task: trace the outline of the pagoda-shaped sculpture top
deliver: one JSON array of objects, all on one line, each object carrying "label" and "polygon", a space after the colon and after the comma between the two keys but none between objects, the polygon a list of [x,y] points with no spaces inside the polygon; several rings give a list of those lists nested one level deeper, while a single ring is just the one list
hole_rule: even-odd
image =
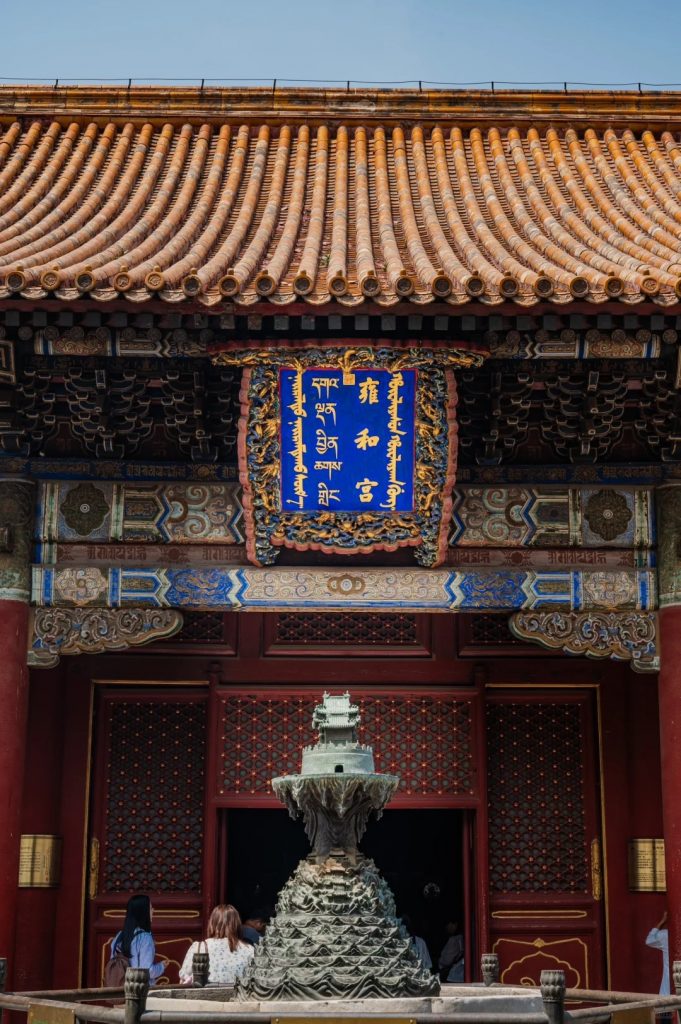
[{"label": "pagoda-shaped sculpture top", "polygon": [[394,776],[375,773],[372,748],[358,743],[359,708],[352,704],[349,693],[334,696],[324,692],[322,703],[315,708],[312,722],[321,734],[317,744],[303,749],[301,774],[278,777],[272,780],[274,792],[287,807],[292,817],[303,817],[307,834],[313,846],[313,854],[320,862],[333,853],[356,857],[358,844],[372,815],[378,818],[397,787],[399,779]]},{"label": "pagoda-shaped sculpture top", "polygon": [[319,731],[320,737],[317,744],[303,749],[301,775],[330,774],[374,774],[373,752],[371,747],[359,744],[357,740],[357,732],[360,716],[359,707],[351,703],[350,694],[332,695],[325,692],[321,704],[316,706],[313,715],[313,726]]}]

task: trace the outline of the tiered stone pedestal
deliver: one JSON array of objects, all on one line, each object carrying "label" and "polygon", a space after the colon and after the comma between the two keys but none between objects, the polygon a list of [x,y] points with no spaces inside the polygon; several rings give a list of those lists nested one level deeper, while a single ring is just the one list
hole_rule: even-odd
[{"label": "tiered stone pedestal", "polygon": [[280,894],[276,916],[256,950],[252,964],[235,986],[238,999],[306,999],[429,996],[439,992],[439,978],[424,969],[415,952],[409,936],[397,917],[393,895],[372,861],[358,853],[351,856],[341,851],[335,851],[319,864],[314,854],[302,861]]}]

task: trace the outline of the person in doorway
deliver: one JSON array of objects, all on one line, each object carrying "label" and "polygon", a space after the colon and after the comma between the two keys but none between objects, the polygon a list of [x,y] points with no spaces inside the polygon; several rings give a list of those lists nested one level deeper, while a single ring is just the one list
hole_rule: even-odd
[{"label": "person in doorway", "polygon": [[154,941],[151,931],[153,911],[149,897],[143,894],[138,894],[131,897],[127,904],[123,928],[115,936],[111,945],[111,963],[120,959],[123,964],[128,961],[127,966],[138,968],[149,968],[149,982],[153,985],[165,970],[167,961],[155,962],[156,954]]},{"label": "person in doorway", "polygon": [[432,971],[432,961],[428,947],[425,941],[422,937],[412,934],[412,922],[408,915],[402,915],[401,920],[408,933],[410,934],[412,948],[424,968],[429,971]]},{"label": "person in doorway", "polygon": [[[242,923],[238,911],[231,905],[222,904],[215,907],[212,911],[209,919],[205,944],[209,959],[208,985],[233,985],[237,978],[241,976],[253,958],[255,950],[253,945],[244,940],[242,933]],[[188,950],[180,969],[180,980],[182,984],[191,984],[193,980],[192,974],[193,956],[204,946],[204,942],[194,942]]]},{"label": "person in doorway", "polygon": [[449,921],[446,928],[448,938],[440,954],[438,965],[441,981],[449,983],[462,983],[464,979],[464,939],[459,930],[458,921]]},{"label": "person in doorway", "polygon": [[245,940],[253,945],[257,945],[260,941],[264,934],[269,920],[269,915],[268,911],[260,909],[255,911],[244,920],[243,927],[243,936]]},{"label": "person in doorway", "polygon": [[670,995],[669,952],[669,943],[667,923],[667,912],[665,912],[658,924],[650,930],[645,941],[648,946],[658,949],[662,952],[663,964],[662,977],[659,992],[660,995]]}]

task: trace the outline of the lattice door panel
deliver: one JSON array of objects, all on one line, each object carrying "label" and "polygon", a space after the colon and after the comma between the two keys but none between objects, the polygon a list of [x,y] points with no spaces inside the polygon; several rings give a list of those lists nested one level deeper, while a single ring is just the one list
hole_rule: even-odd
[{"label": "lattice door panel", "polygon": [[374,655],[425,656],[430,654],[430,624],[427,616],[398,613],[387,614],[346,612],[328,613],[274,613],[265,617],[265,649],[267,654],[321,657],[370,656]]},{"label": "lattice door panel", "polygon": [[573,703],[489,704],[487,709],[490,886],[493,893],[587,893],[589,860],[586,831],[581,706]]},{"label": "lattice door panel", "polygon": [[127,898],[137,891],[150,894],[155,910],[153,928],[159,950],[171,963],[169,980],[177,981],[177,961],[190,942],[201,934],[206,741],[207,729],[207,696],[204,690],[181,691],[170,688],[164,691],[121,691],[102,695],[96,731],[96,750],[91,819],[87,983],[99,984],[108,943],[120,927]]},{"label": "lattice door panel", "polygon": [[538,983],[540,972],[559,963],[568,973],[571,986],[598,987],[604,982],[603,923],[597,774],[593,712],[590,694],[509,696],[498,690],[488,702],[486,710],[488,765],[489,841],[489,876],[493,947],[500,957],[502,980],[511,983]]},{"label": "lattice door panel", "polygon": [[206,719],[206,702],[139,699],[114,702],[110,707],[108,747],[106,762],[106,800],[101,841],[100,890],[109,893],[143,891],[171,893],[200,892],[202,868],[203,808]]},{"label": "lattice door panel", "polygon": [[[413,694],[362,692],[353,687],[352,696],[360,705],[362,714],[360,737],[373,745],[377,770],[398,775],[401,779],[396,802],[422,798],[434,803],[466,804],[477,796],[475,721],[478,706],[474,697],[464,698],[443,692]],[[257,692],[224,695],[220,699],[218,796],[224,804],[243,802],[274,802],[270,782],[273,776],[299,771],[302,747],[317,740],[311,724],[313,706],[319,702],[323,690],[275,693],[262,688]]]}]

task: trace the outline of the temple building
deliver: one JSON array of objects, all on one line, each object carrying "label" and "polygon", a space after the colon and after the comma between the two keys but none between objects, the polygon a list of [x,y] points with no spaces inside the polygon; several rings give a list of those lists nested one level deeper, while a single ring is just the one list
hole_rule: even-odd
[{"label": "temple building", "polygon": [[477,980],[481,953],[498,952],[504,982],[532,983],[544,968],[564,968],[568,986],[657,991],[662,957],[644,939],[668,908],[672,959],[681,959],[681,103],[680,94],[252,89],[60,86],[0,89],[0,954],[9,960],[8,987],[27,990],[97,983],[129,895],[147,891],[155,907],[154,934],[172,982],[190,942],[202,938],[211,906],[229,900],[245,913],[272,905],[309,845],[272,792],[270,779],[299,772],[299,750],[313,743],[312,712],[324,693],[352,693],[379,772],[400,777],[395,797],[361,842],[435,958],[456,922],[464,937],[466,979]]}]

